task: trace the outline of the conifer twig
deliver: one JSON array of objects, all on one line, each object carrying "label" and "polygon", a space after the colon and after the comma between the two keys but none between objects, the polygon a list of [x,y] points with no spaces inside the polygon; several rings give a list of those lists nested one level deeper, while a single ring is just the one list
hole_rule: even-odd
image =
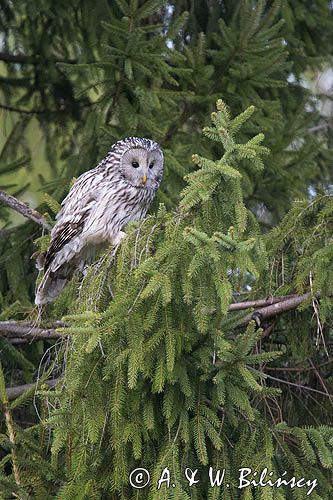
[{"label": "conifer twig", "polygon": [[11,452],[13,475],[14,473],[15,482],[19,488],[21,484],[19,469],[17,464],[16,447],[16,437],[13,419],[12,416],[9,404],[10,399],[7,392],[5,388],[5,381],[1,363],[0,361],[0,400],[2,404],[4,413],[6,426],[9,440],[12,447]]},{"label": "conifer twig", "polygon": [[15,451],[16,438],[14,429],[14,425],[11,413],[9,407],[9,398],[7,394],[7,400],[3,401],[4,412],[6,424],[9,440],[12,446],[13,446],[11,451],[13,472],[16,484],[20,487],[21,485],[19,470],[17,463],[16,450]]},{"label": "conifer twig", "polygon": [[40,213],[34,209],[30,208],[29,206],[15,198],[15,197],[1,190],[0,191],[0,202],[8,206],[30,220],[32,220],[43,227],[45,230],[50,231],[51,227]]}]

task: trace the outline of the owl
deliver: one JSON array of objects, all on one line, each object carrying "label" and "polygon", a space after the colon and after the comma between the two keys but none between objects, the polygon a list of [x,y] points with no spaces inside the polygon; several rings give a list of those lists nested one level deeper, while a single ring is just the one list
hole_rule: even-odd
[{"label": "owl", "polygon": [[128,222],[144,218],[160,184],[163,173],[163,153],[158,143],[146,138],[129,137],[114,144],[108,154],[95,168],[84,173],[77,179],[62,203],[62,207],[56,218],[56,223],[52,230],[50,244],[46,254],[39,259],[39,269],[44,268],[44,276],[36,292],[35,303],[40,305],[54,300],[64,287],[76,269],[83,269],[86,263],[91,261],[99,248],[109,244],[117,247],[126,234],[122,230]]}]

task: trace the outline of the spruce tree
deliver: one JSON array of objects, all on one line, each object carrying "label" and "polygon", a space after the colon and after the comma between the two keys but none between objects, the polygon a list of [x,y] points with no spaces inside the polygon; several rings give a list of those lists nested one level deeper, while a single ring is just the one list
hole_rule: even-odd
[{"label": "spruce tree", "polygon": [[[332,51],[332,11],[327,2],[214,1],[164,2],[160,0],[68,3],[61,0],[55,5],[43,2],[3,2],[0,25],[3,36],[0,103],[5,131],[1,138],[0,171],[1,193],[0,320],[1,343],[0,398],[2,406],[0,491],[3,498],[192,498],[305,498],[310,486],[299,488],[239,487],[239,467],[272,471],[272,482],[287,470],[286,478],[318,479],[310,498],[330,498],[333,438],[330,417],[332,410],[332,211],[329,127],[321,127],[317,100],[303,84],[303,78],[329,61]],[[55,303],[45,308],[41,319],[32,305],[37,274],[31,254],[47,248],[48,230],[74,177],[94,166],[116,140],[129,135],[148,136],[160,142],[166,155],[165,178],[147,218],[126,228],[127,236],[115,255],[112,248],[99,256],[84,278],[77,275]],[[38,212],[31,214],[24,205],[16,209],[32,220],[13,220],[8,192],[17,197],[26,196],[40,188]],[[128,477],[139,466],[149,470],[150,482],[144,489],[134,489]],[[41,134],[47,175],[37,170],[34,134]],[[222,487],[211,487],[208,468],[226,470]],[[165,467],[171,472],[170,486],[156,487]],[[197,470],[198,483],[190,487],[184,469]],[[31,174],[32,187],[20,178],[23,167]],[[31,383],[27,390],[12,387]]]}]

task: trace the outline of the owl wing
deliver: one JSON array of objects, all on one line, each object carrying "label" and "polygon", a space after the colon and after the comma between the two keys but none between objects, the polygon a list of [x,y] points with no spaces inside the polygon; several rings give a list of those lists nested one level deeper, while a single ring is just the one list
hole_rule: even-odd
[{"label": "owl wing", "polygon": [[[96,168],[81,175],[75,182],[67,196],[62,203],[62,208],[56,217],[57,221],[51,232],[51,242],[45,257],[44,272],[48,269],[55,257],[64,246],[72,241],[76,237],[82,233],[85,223],[98,198],[99,189],[104,176],[103,173]],[[58,262],[57,267],[62,264]]]}]

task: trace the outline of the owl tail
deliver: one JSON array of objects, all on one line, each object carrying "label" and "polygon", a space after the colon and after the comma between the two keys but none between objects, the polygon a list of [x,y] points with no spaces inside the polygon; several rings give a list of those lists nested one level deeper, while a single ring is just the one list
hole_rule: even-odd
[{"label": "owl tail", "polygon": [[40,305],[45,304],[54,300],[63,289],[73,273],[68,269],[68,266],[64,266],[58,270],[54,272],[49,269],[45,272],[41,282],[38,287],[35,298],[35,304]]}]

